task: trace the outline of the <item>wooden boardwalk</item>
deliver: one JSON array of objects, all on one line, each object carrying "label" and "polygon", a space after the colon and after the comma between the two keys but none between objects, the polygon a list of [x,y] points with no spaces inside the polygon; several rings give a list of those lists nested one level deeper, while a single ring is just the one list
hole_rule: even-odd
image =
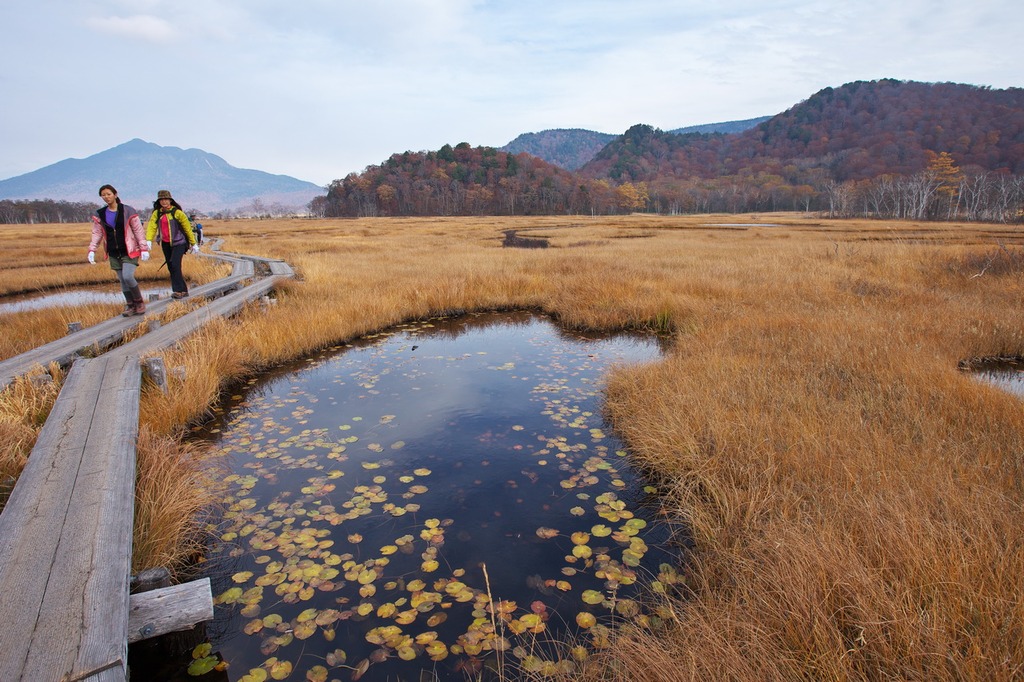
[{"label": "wooden boardwalk", "polygon": [[[74,358],[83,355],[100,353],[120,342],[131,331],[145,323],[143,316],[127,317],[117,316],[92,327],[85,328],[61,338],[0,362],[0,391],[17,377],[27,374],[34,369],[47,366],[54,361],[63,367],[69,366]],[[245,260],[240,257],[223,255],[218,257],[232,263],[233,271],[230,276],[195,288],[190,292],[193,297],[214,298],[239,289],[254,276],[254,264],[252,260]],[[171,302],[171,298],[147,303],[147,316],[162,313]]]},{"label": "wooden boardwalk", "polygon": [[7,626],[0,628],[0,680],[125,680],[127,676],[127,640],[132,521],[134,509],[135,443],[138,427],[138,403],[141,374],[137,355],[114,354],[75,362],[0,519],[0,588],[4,593],[0,614]]},{"label": "wooden boardwalk", "polygon": [[[79,358],[69,347],[102,349],[118,341],[140,318],[118,318],[77,333],[73,342],[48,344],[45,349],[4,363],[1,388],[15,376],[50,362],[71,363],[70,371],[24,469],[0,517],[0,645],[0,682],[123,682],[128,679],[127,642],[187,627],[213,616],[209,580],[130,596],[129,589],[135,490],[135,462],[141,380],[140,356],[175,343],[213,317],[235,314],[246,302],[266,294],[280,279],[292,276],[290,267],[278,261],[257,258],[273,275],[254,280],[252,259],[227,279],[193,290],[193,296],[217,293],[206,305],[95,358]],[[166,617],[170,609],[187,611],[180,618]]]}]

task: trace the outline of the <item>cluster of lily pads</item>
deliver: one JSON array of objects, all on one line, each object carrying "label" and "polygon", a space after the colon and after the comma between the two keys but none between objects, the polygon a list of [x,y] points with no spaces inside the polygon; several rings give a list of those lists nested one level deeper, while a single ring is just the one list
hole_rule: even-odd
[{"label": "cluster of lily pads", "polygon": [[[523,571],[523,585],[509,586],[490,582],[495,566],[510,559],[499,554],[470,565],[454,565],[450,548],[474,545],[474,533],[499,533],[489,519],[485,530],[472,527],[475,520],[427,513],[444,507],[451,489],[432,490],[439,477],[432,466],[417,466],[403,457],[410,435],[388,432],[402,423],[400,414],[347,415],[346,422],[327,427],[316,423],[318,396],[304,393],[302,373],[291,377],[288,392],[264,390],[250,397],[238,396],[218,435],[220,449],[239,466],[225,480],[224,513],[216,529],[220,542],[210,553],[211,567],[233,562],[214,601],[238,617],[240,632],[255,641],[247,652],[228,655],[231,665],[249,666],[240,682],[287,679],[296,671],[309,680],[360,679],[373,667],[419,661],[437,674],[478,674],[512,665],[542,676],[571,670],[608,642],[611,627],[623,619],[655,629],[663,616],[657,603],[641,596],[671,591],[679,579],[670,562],[651,562],[645,535],[650,526],[629,503],[638,498],[621,450],[599,425],[597,386],[584,378],[601,371],[590,347],[576,356],[563,352],[560,363],[575,370],[587,364],[583,381],[527,375],[543,428],[513,424],[499,435],[505,444],[502,457],[514,458],[522,481],[507,484],[511,495],[526,487],[551,510],[549,524],[519,529],[514,519],[501,518],[503,534],[552,549],[563,558],[534,572]],[[225,664],[220,655],[205,647],[197,649],[191,672],[198,675]],[[360,368],[349,375],[364,394],[380,388],[380,374]],[[553,627],[559,638],[572,633],[572,644],[560,647],[545,646]],[[333,366],[327,356],[306,366],[305,373]],[[523,372],[508,362],[487,367],[492,371]],[[480,436],[493,456],[495,433]]]}]

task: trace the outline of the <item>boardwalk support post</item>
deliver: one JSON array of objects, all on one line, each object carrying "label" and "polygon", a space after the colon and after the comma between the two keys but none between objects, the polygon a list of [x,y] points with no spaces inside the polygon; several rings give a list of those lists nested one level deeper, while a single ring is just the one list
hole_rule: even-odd
[{"label": "boardwalk support post", "polygon": [[143,360],[143,368],[145,377],[158,387],[162,392],[166,393],[168,389],[167,382],[167,376],[164,361],[162,357],[150,357]]}]

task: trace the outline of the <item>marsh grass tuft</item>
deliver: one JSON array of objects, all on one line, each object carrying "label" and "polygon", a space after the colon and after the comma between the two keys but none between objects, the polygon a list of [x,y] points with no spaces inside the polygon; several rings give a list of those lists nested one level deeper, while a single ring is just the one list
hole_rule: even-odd
[{"label": "marsh grass tuft", "polygon": [[955,272],[963,274],[972,278],[986,276],[995,277],[1020,276],[1024,271],[1024,247],[1007,247],[1004,243],[985,252],[967,252],[959,259],[951,264],[951,269]]},{"label": "marsh grass tuft", "polygon": [[134,572],[160,566],[168,568],[179,576],[188,572],[190,566],[201,558],[206,539],[205,521],[215,506],[218,492],[216,463],[198,447],[180,442],[173,438],[156,434],[151,429],[143,427],[140,431],[137,449],[137,484],[135,508],[135,525],[132,564]]},{"label": "marsh grass tuft", "polygon": [[64,372],[54,365],[46,369],[40,368],[28,375],[16,379],[0,393],[0,476],[4,479],[17,479],[35,443],[38,433],[50,412],[57,397],[64,378]]},{"label": "marsh grass tuft", "polygon": [[106,320],[119,313],[124,305],[110,304],[89,304],[78,306],[62,306],[29,311],[0,314],[0,323],[5,331],[0,337],[0,360],[9,358],[60,338],[68,333],[68,325],[72,322],[80,322],[84,328]]}]

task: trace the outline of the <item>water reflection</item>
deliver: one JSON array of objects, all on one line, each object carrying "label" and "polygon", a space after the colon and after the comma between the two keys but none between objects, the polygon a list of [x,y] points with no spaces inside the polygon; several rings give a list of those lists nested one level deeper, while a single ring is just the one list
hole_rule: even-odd
[{"label": "water reflection", "polygon": [[515,230],[504,230],[503,247],[512,248],[548,248],[550,242],[545,238],[520,237]]},{"label": "water reflection", "polygon": [[[102,289],[85,289],[65,290],[43,294],[36,294],[17,297],[10,297],[0,304],[0,314],[14,313],[39,310],[57,307],[69,307],[93,304],[107,304],[112,303],[123,304],[125,300],[120,290],[114,287]],[[170,288],[156,288],[143,289],[144,298],[148,300],[151,294],[158,294],[163,297],[169,296]]]},{"label": "water reflection", "polygon": [[660,355],[655,340],[630,336],[595,339],[569,334],[545,319],[524,313],[475,315],[404,326],[328,352],[261,378],[228,402],[220,418],[199,435],[229,454],[233,468],[217,545],[210,551],[208,569],[218,604],[213,649],[240,677],[253,668],[295,679],[411,679],[462,680],[466,674],[494,680],[498,656],[539,673],[574,666],[572,657],[545,644],[568,630],[582,632],[581,643],[591,649],[601,645],[611,625],[626,618],[656,623],[658,614],[633,599],[656,578],[669,590],[675,578],[667,528],[655,521],[650,489],[628,467],[621,443],[608,433],[601,417],[601,378],[614,363],[648,361]]},{"label": "water reflection", "polygon": [[1024,397],[1024,362],[1008,359],[994,360],[975,365],[974,374],[979,378],[1020,397]]}]

